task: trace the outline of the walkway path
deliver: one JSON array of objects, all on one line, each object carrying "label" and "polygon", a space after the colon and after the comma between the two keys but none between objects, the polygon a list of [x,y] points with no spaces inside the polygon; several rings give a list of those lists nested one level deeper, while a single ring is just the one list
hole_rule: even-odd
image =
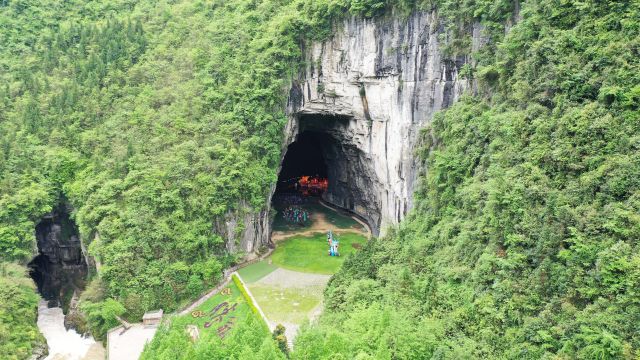
[{"label": "walkway path", "polygon": [[[349,216],[361,225],[365,231],[360,230],[358,233],[366,235],[369,240],[372,236],[371,229],[368,224],[363,221],[357,216]],[[322,200],[321,201],[320,199],[319,204],[329,209],[337,212],[341,212],[342,211]],[[339,229],[343,231],[346,229]]]},{"label": "walkway path", "polygon": [[[123,328],[119,327],[109,330],[107,337],[108,350],[107,355],[107,360],[137,360],[140,356],[144,348],[144,345],[152,339],[157,329],[144,327],[142,324],[135,324],[132,328],[121,334]],[[236,266],[226,270],[223,275],[223,281],[217,286],[182,310],[177,314],[182,315],[189,314],[207,300],[218,293],[230,283],[232,274],[237,274],[235,270],[261,260],[268,256],[272,253],[272,249],[260,257],[253,260]]]},{"label": "walkway path", "polygon": [[[273,248],[269,252],[252,261],[237,266],[225,271],[222,283],[182,310],[178,315],[185,315],[190,313],[199,306],[227,286],[233,274],[237,274],[263,318],[267,323],[272,332],[279,323],[286,327],[286,335],[291,348],[303,317],[313,320],[322,313],[322,294],[331,276],[318,274],[295,271],[278,268],[262,278],[248,285],[236,271],[241,268],[266,259],[272,254]],[[145,343],[153,337],[155,329],[137,329],[137,331],[130,330],[119,336],[119,331],[112,330],[109,334],[109,358],[113,360],[120,360],[137,359]],[[282,241],[290,237],[299,235],[306,236],[330,230],[338,233],[343,232],[354,233],[370,237],[371,233],[369,227],[356,217],[351,217],[363,226],[362,228],[354,227],[345,228],[336,226],[328,221],[324,213],[317,211],[312,213],[313,221],[311,226],[302,231],[273,231],[270,239],[275,243]],[[140,348],[133,357],[120,357],[119,349],[123,348],[130,340],[136,344],[130,344],[131,348]],[[335,211],[332,207],[320,202],[322,206]],[[110,346],[113,340],[115,342],[114,347]],[[153,330],[152,332],[142,330]]]},{"label": "walkway path", "polygon": [[[237,270],[241,268],[245,267],[262,260],[266,258],[272,254],[273,249],[269,249],[269,251],[259,257],[241,264],[235,266],[231,268],[224,271],[223,276],[223,280],[220,284],[197,300],[179,312],[179,315],[185,315],[189,313],[194,310],[210,298],[215,295],[225,287],[231,281],[231,277],[233,274],[237,274]],[[238,277],[242,280],[238,273]]]},{"label": "walkway path", "polygon": [[231,279],[231,275],[225,275],[224,279],[220,284],[203,296],[191,304],[181,311],[180,310],[179,315],[185,315],[190,314],[194,310],[201,305],[207,300],[213,296],[217,294],[224,288],[228,285]]},{"label": "walkway path", "polygon": [[306,273],[279,268],[256,282],[254,283],[273,286],[277,286],[283,288],[296,288],[314,286],[325,286],[332,275],[327,275],[308,273]]},{"label": "walkway path", "polygon": [[137,324],[132,324],[132,327],[122,333],[123,327],[118,327],[110,330],[107,335],[108,339],[108,359],[115,360],[137,360],[141,355],[146,343],[150,342],[156,332],[157,328],[153,327],[146,327],[139,323]]}]

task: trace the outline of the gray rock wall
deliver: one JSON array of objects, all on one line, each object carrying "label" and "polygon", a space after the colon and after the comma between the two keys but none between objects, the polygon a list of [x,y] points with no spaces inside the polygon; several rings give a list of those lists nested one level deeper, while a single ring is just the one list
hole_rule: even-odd
[{"label": "gray rock wall", "polygon": [[39,291],[43,298],[50,301],[57,302],[68,299],[68,295],[72,294],[78,289],[83,289],[88,272],[88,268],[82,244],[76,227],[69,215],[71,210],[65,206],[60,206],[45,217],[37,224],[35,231],[38,253],[30,263],[31,275],[37,285]]},{"label": "gray rock wall", "polygon": [[[444,30],[435,12],[420,12],[403,19],[391,16],[379,19],[350,18],[335,26],[334,35],[325,41],[307,44],[304,52],[306,68],[292,84],[287,105],[288,123],[285,129],[284,151],[303,131],[321,132],[327,135],[322,150],[329,166],[330,189],[324,199],[338,206],[352,209],[368,221],[375,235],[384,233],[386,227],[400,222],[412,207],[412,197],[420,167],[415,152],[420,130],[429,123],[436,112],[449,106],[474,84],[459,78],[458,72],[467,60],[462,57],[452,59],[443,55],[440,39]],[[270,235],[270,196],[265,209],[257,214],[242,215],[237,221],[244,221],[244,229],[236,238],[232,249],[252,252],[261,244],[268,244]],[[475,26],[472,32],[474,48],[486,43],[480,26]],[[236,228],[231,220],[224,229]]]},{"label": "gray rock wall", "polygon": [[[223,219],[219,219],[215,222],[213,231],[225,239],[227,251],[231,253],[240,252],[245,252],[249,254],[256,252],[262,245],[268,245],[270,240],[271,226],[270,209],[271,201],[270,196],[266,207],[258,213],[251,211],[251,207],[247,204],[243,203],[239,204],[239,210],[228,212]],[[272,195],[273,189],[270,193]]]},{"label": "gray rock wall", "polygon": [[[383,232],[386,227],[402,220],[412,206],[412,196],[420,167],[414,152],[420,130],[430,122],[435,112],[452,104],[471,85],[468,81],[459,79],[458,73],[466,58],[451,59],[443,56],[439,38],[443,31],[435,13],[416,13],[406,19],[391,17],[375,20],[352,18],[344,21],[327,41],[310,44],[305,53],[307,66],[303,75],[291,88],[288,109],[290,120],[288,139],[294,139],[297,133],[322,126],[318,124],[319,118],[327,120],[325,131],[334,138],[334,146],[324,150],[330,170],[330,190],[326,195],[326,200],[340,206],[352,209],[369,221],[374,233]],[[343,121],[331,123],[331,116],[339,116]],[[474,31],[473,36],[481,41],[481,31]]]}]

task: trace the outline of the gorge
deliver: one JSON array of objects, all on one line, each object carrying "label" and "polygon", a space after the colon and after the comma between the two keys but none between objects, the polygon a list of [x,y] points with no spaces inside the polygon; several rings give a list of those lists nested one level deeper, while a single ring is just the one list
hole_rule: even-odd
[{"label": "gorge", "polygon": [[70,218],[67,206],[61,205],[50,214],[46,215],[38,224],[35,230],[38,250],[38,254],[29,264],[31,275],[37,285],[38,290],[44,299],[50,302],[52,306],[68,307],[70,299],[84,288],[88,272],[85,250],[84,253],[76,226]]},{"label": "gorge", "polygon": [[[236,299],[245,304],[220,325],[185,334],[186,322],[173,322],[175,331],[159,332],[145,359],[162,360],[227,358],[312,359],[636,359],[639,353],[640,214],[640,7],[636,1],[285,0],[120,1],[0,0],[0,359],[22,360],[41,353],[45,340],[37,327],[38,309],[55,319],[57,333],[67,329],[57,319],[74,308],[98,341],[123,320],[137,323],[147,311],[177,312],[225,282],[231,269],[255,261],[246,278],[262,282],[278,276],[266,256],[280,255],[279,266],[296,266],[303,254],[314,257],[305,270],[322,269],[330,255],[335,266],[321,288],[314,289],[314,322],[302,326],[293,344],[276,322],[266,331],[253,310],[236,283],[198,310],[232,309]],[[279,201],[301,175],[323,191],[304,207]],[[293,290],[284,298],[276,289],[260,298],[267,308],[275,298],[293,308],[305,305]],[[365,222],[373,235],[369,240],[355,239]],[[188,325],[199,325],[203,318],[187,313]]]},{"label": "gorge", "polygon": [[76,225],[70,217],[71,210],[67,204],[61,203],[57,208],[42,218],[35,228],[38,255],[28,264],[31,276],[36,284],[38,292],[42,298],[38,306],[38,328],[46,339],[48,356],[43,359],[90,360],[104,359],[105,355],[103,346],[87,333],[85,321],[79,313],[78,305],[79,297],[86,285],[89,269],[88,264],[92,264],[80,239]]}]

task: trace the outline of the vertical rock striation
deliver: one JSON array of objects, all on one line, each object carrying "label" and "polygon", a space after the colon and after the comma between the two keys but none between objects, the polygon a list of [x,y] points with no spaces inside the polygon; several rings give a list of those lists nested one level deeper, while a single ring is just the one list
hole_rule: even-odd
[{"label": "vertical rock striation", "polygon": [[[420,130],[429,123],[435,112],[452,104],[472,84],[458,77],[458,72],[465,62],[463,57],[452,59],[443,55],[439,37],[444,31],[435,13],[417,12],[405,19],[390,17],[374,20],[355,18],[345,20],[328,40],[311,44],[305,52],[306,69],[290,90],[288,109],[290,116],[287,138],[291,142],[299,132],[320,131],[330,134],[329,149],[324,149],[330,173],[330,187],[324,199],[339,206],[351,209],[368,220],[373,231],[377,234],[389,225],[398,223],[412,206],[412,196],[420,166],[414,153]],[[482,43],[481,31],[473,31],[474,43]]]},{"label": "vertical rock striation", "polygon": [[71,298],[71,294],[83,288],[88,271],[87,263],[80,239],[75,225],[69,216],[69,210],[65,206],[61,206],[50,214],[44,217],[36,227],[35,231],[37,243],[38,255],[30,262],[31,274],[43,298],[54,303],[60,303]]},{"label": "vertical rock striation", "polygon": [[[256,252],[263,245],[268,245],[270,241],[271,223],[270,213],[271,195],[270,196],[267,205],[264,209],[258,212],[253,212],[249,204],[243,203],[239,204],[238,210],[228,212],[223,219],[218,219],[214,224],[213,232],[225,238],[226,250],[231,253],[244,252],[250,254]],[[270,194],[275,190],[271,189]]]},{"label": "vertical rock striation", "polygon": [[[474,84],[457,76],[467,57],[450,58],[444,55],[440,39],[444,29],[435,12],[415,12],[406,18],[391,16],[378,19],[349,18],[336,25],[332,36],[324,41],[307,44],[304,51],[305,69],[292,83],[287,104],[288,123],[285,129],[284,150],[304,131],[323,133],[323,155],[327,162],[330,184],[324,200],[338,206],[349,209],[366,219],[375,235],[383,233],[386,226],[399,223],[412,207],[412,197],[420,167],[415,151],[421,129],[430,122],[436,112],[451,105]],[[262,212],[237,218],[245,224],[236,241],[235,249],[251,252],[261,244],[268,244],[270,234],[269,203]],[[473,46],[477,48],[487,42],[482,35],[482,29],[478,24],[471,32]]]}]

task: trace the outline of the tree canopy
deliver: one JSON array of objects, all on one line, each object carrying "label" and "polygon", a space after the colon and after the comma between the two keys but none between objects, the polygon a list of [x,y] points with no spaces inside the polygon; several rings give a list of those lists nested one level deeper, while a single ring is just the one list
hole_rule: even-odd
[{"label": "tree canopy", "polygon": [[640,82],[640,3],[628,2],[533,1],[521,3],[520,20],[490,48],[473,55],[477,63],[468,70],[482,88],[476,97],[467,97],[435,117],[429,129],[425,129],[420,154],[427,170],[416,195],[416,206],[409,218],[383,238],[374,241],[345,263],[341,272],[334,277],[325,293],[327,310],[318,326],[308,327],[297,340],[293,358],[424,359],[541,359],[636,359],[640,354],[640,252],[638,241],[640,237]]},{"label": "tree canopy", "polygon": [[[412,11],[435,10],[446,26],[445,53],[469,55],[472,60],[460,73],[477,81],[480,90],[435,117],[419,151],[426,168],[410,219],[348,260],[326,291],[327,311],[318,325],[306,328],[297,341],[292,358],[550,358],[607,359],[640,357],[639,319],[640,149],[640,5],[637,0],[619,1],[540,0],[523,2],[475,0],[240,0],[174,1],[0,0],[0,260],[26,263],[36,251],[34,225],[61,201],[70,203],[84,242],[102,266],[82,302],[97,335],[109,327],[112,312],[133,318],[152,308],[174,309],[218,281],[223,268],[231,264],[236,254],[228,254],[222,236],[212,231],[214,221],[231,212],[255,211],[264,205],[280,161],[286,89],[302,65],[301,43],[330,36],[333,22],[345,16],[406,16]],[[18,285],[20,296],[8,296],[8,307],[32,312],[36,303],[22,281],[24,274],[12,270],[9,282]],[[469,31],[474,22],[481,23],[490,43],[472,54]],[[7,318],[20,326],[20,344],[33,343],[35,324]],[[27,347],[6,350],[23,359]],[[511,23],[518,7],[518,22]]]}]

